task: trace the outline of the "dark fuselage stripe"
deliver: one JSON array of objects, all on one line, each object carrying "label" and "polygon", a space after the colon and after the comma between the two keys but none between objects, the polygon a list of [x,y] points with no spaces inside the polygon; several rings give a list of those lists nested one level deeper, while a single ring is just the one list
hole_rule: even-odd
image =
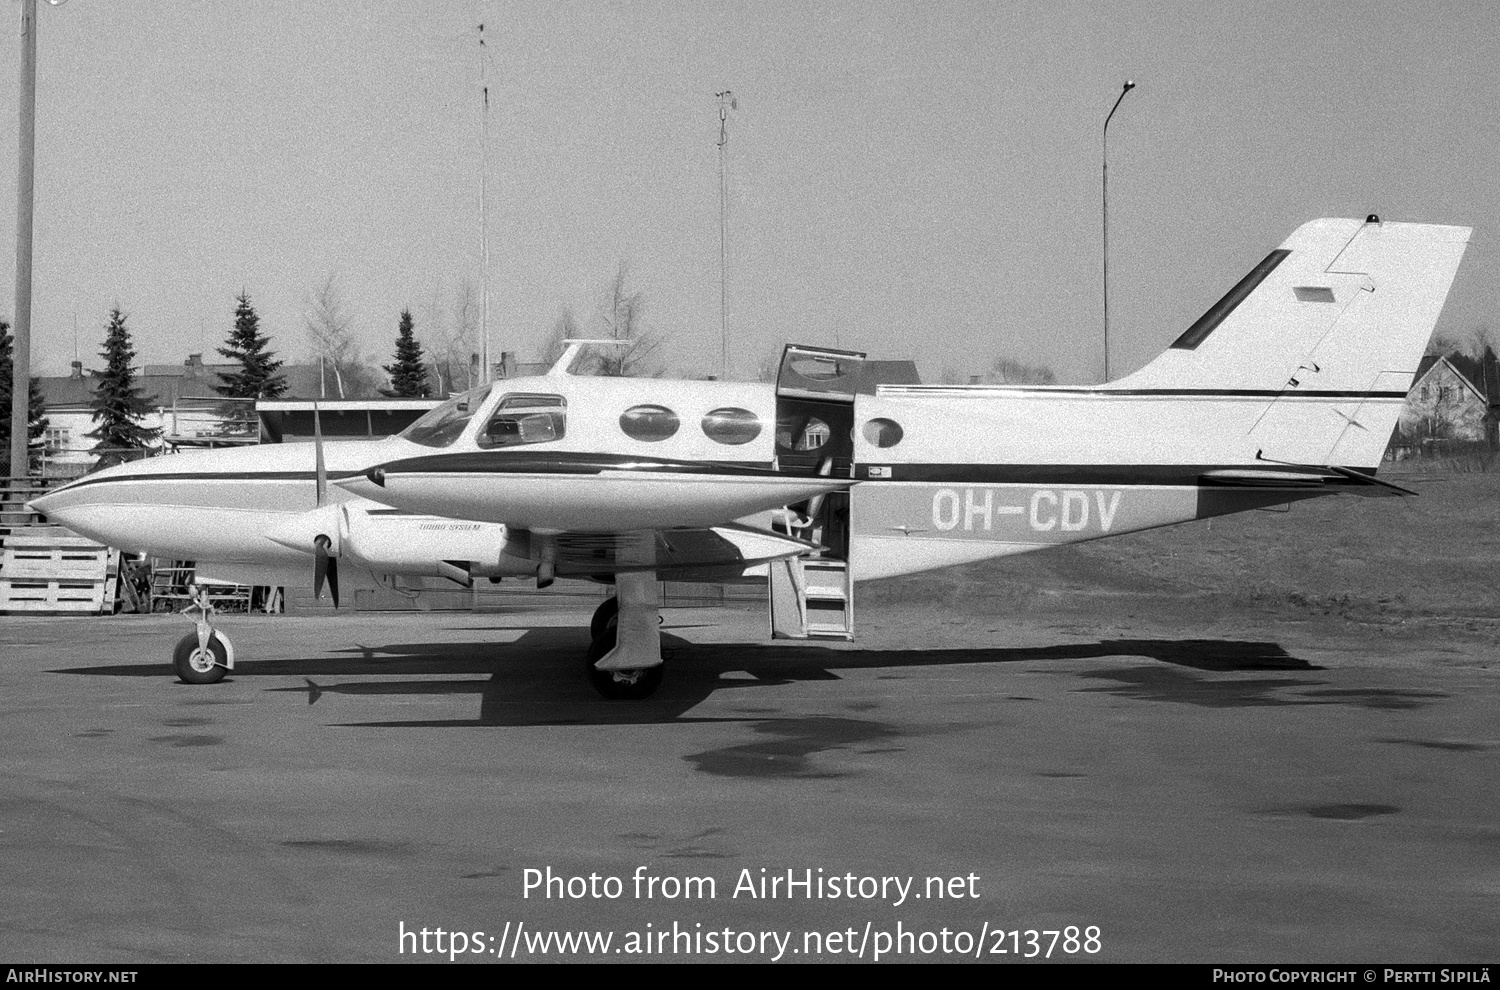
[{"label": "dark fuselage stripe", "polygon": [[1112,398],[1127,397],[1176,397],[1198,399],[1268,398],[1307,399],[1356,399],[1405,400],[1409,393],[1402,391],[1317,390],[1292,388],[1278,389],[1215,389],[1211,390],[1170,388],[1117,389],[1101,387],[1068,387],[1048,386],[1034,387],[997,385],[969,387],[954,386],[951,391],[941,391],[943,386],[909,386],[893,388],[879,394],[887,398],[902,397],[955,398],[969,392],[973,398],[997,398],[997,392],[1025,393],[1027,399],[1050,396]]},{"label": "dark fuselage stripe", "polygon": [[796,477],[805,475],[779,471],[762,462],[706,461],[683,461],[626,455],[555,452],[544,455],[500,452],[463,452],[405,458],[380,465],[364,473],[391,475],[418,474],[543,474],[563,475],[596,474],[606,471],[628,471],[648,473],[696,474],[773,477]]},{"label": "dark fuselage stripe", "polygon": [[[1262,462],[1249,464],[1174,465],[1023,464],[858,464],[854,480],[861,483],[904,482],[955,484],[1013,484],[1051,486],[1080,485],[1145,486],[1218,486],[1208,472],[1252,471],[1262,475],[1284,474],[1289,482],[1332,479],[1319,468],[1271,470]],[[442,475],[447,474],[572,476],[597,474],[607,470],[638,470],[644,473],[683,473],[704,476],[806,479],[813,475],[714,463],[636,465],[624,462],[595,465],[592,469],[576,463],[562,465],[533,458],[521,463],[451,464],[395,469],[395,464],[383,470],[406,475]],[[94,485],[157,482],[195,483],[200,482],[315,481],[313,472],[263,472],[189,473],[184,472],[78,480],[50,495]],[[364,476],[365,472],[329,472],[329,480],[343,480]],[[1353,468],[1357,473],[1374,476],[1374,469]],[[883,473],[869,478],[871,469]]]},{"label": "dark fuselage stripe", "polygon": [[[1214,471],[1252,471],[1263,475],[1273,473],[1264,463],[1228,465],[1166,465],[1028,464],[900,464],[878,465],[862,463],[856,467],[856,480],[862,483],[889,481],[952,484],[1010,484],[1055,487],[1072,485],[1143,486],[1217,486],[1213,479],[1203,476]],[[1285,468],[1273,472],[1285,475],[1290,484],[1328,478],[1327,472],[1314,468],[1305,469]],[[868,476],[872,470],[884,473],[872,480]],[[1360,473],[1374,474],[1372,469],[1355,468]]]},{"label": "dark fuselage stripe", "polygon": [[[71,491],[94,485],[143,482],[178,481],[246,481],[303,481],[311,484],[316,482],[316,473],[312,471],[278,471],[274,472],[169,472],[108,477],[81,478],[47,494]],[[327,475],[328,481],[339,481],[362,476],[362,471],[328,471]]]}]

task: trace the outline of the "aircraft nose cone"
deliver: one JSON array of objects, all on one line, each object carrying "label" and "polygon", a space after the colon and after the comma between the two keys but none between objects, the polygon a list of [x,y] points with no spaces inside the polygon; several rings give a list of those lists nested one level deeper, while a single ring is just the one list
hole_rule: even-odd
[{"label": "aircraft nose cone", "polygon": [[66,525],[74,510],[91,506],[94,502],[87,492],[80,494],[70,485],[41,495],[28,501],[25,506],[30,510],[46,516],[49,521]]},{"label": "aircraft nose cone", "polygon": [[102,511],[98,500],[90,489],[80,492],[69,486],[45,494],[27,501],[27,508],[44,516],[49,523],[66,527],[75,532],[107,543],[102,533],[98,533],[96,523],[108,523],[107,514]]}]

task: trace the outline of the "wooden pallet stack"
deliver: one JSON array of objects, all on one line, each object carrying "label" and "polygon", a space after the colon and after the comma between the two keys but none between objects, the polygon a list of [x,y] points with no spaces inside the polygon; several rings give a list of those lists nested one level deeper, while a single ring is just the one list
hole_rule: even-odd
[{"label": "wooden pallet stack", "polygon": [[6,538],[0,557],[0,613],[97,614],[113,610],[114,581],[118,571],[119,553],[59,527],[34,526],[11,532]]},{"label": "wooden pallet stack", "polygon": [[4,545],[7,537],[14,532],[23,533],[41,523],[41,515],[27,506],[28,501],[45,493],[46,489],[27,483],[0,479],[0,546]]}]

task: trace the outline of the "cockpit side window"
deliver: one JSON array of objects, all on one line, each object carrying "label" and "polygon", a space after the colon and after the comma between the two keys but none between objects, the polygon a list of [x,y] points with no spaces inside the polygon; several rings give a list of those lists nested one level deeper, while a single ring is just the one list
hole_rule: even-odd
[{"label": "cockpit side window", "polygon": [[565,436],[566,416],[566,401],[562,396],[526,393],[513,393],[503,397],[492,416],[477,438],[478,445],[482,448],[508,447],[549,442],[561,439]]},{"label": "cockpit side window", "polygon": [[410,441],[427,446],[441,448],[450,446],[464,430],[475,413],[484,401],[491,386],[486,385],[453,397],[429,411],[401,432],[400,436]]}]

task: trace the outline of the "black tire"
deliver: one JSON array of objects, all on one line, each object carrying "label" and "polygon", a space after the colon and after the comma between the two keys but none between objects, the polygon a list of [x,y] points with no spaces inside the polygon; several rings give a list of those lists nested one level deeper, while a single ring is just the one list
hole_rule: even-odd
[{"label": "black tire", "polygon": [[210,684],[219,682],[227,673],[227,651],[217,632],[210,636],[208,649],[213,658],[211,663],[205,662],[207,658],[199,655],[198,635],[196,631],[185,636],[178,642],[173,655],[173,668],[183,682],[191,684]]},{"label": "black tire", "polygon": [[616,622],[618,614],[618,600],[617,596],[611,596],[603,601],[596,609],[591,619],[590,628],[591,640],[596,640],[609,628]]},{"label": "black tire", "polygon": [[664,676],[664,664],[658,664],[652,667],[620,671],[598,669],[593,665],[615,647],[616,641],[616,627],[612,622],[600,636],[594,638],[586,654],[588,675],[591,684],[600,695],[609,700],[640,700],[649,697],[660,685]]}]

